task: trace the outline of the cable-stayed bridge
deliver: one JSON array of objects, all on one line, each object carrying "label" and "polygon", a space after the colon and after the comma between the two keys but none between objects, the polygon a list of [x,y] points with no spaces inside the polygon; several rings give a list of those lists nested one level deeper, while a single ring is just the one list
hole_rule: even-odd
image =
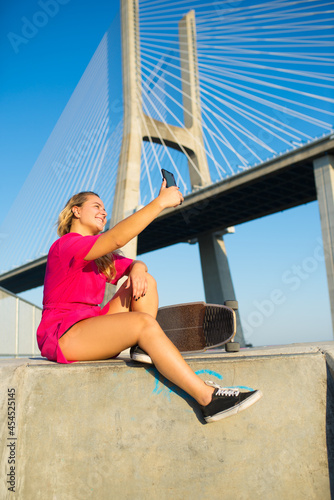
[{"label": "cable-stayed bridge", "polygon": [[[314,162],[333,152],[333,3],[328,1],[283,1],[265,2],[233,1],[207,2],[178,0],[168,5],[161,0],[133,1],[122,1],[122,17],[114,21],[102,40],[2,227],[0,257],[2,275],[0,284],[16,292],[42,284],[47,250],[56,237],[54,226],[58,212],[73,193],[84,189],[97,190],[115,221],[156,197],[161,183],[161,168],[173,170],[186,199],[181,208],[164,214],[138,238],[138,253],[181,241],[198,239],[202,248],[207,248],[207,237],[238,223],[316,199],[317,186],[314,175]],[[123,77],[121,73],[120,48],[122,44]],[[132,184],[122,189],[126,179]],[[13,229],[12,220],[20,221]]]}]

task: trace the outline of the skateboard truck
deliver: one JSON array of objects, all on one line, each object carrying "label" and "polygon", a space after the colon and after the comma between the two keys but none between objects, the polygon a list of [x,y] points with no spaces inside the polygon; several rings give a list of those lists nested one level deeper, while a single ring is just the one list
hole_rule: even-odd
[{"label": "skateboard truck", "polygon": [[[229,341],[225,344],[225,348],[226,352],[239,352],[240,350],[240,346],[239,342],[235,342],[234,340],[234,336],[233,336],[230,341]],[[226,300],[228,301],[224,301],[224,305],[230,308],[234,311],[238,311],[238,302],[234,300]]]},{"label": "skateboard truck", "polygon": [[224,305],[214,304],[207,304],[204,302],[198,302],[181,304],[163,307],[158,310],[157,320],[163,330],[181,353],[187,353],[204,352],[209,349],[219,347],[225,345],[226,352],[238,352],[240,349],[240,344],[234,341],[236,330],[236,317],[235,312],[238,308],[238,301],[225,301]]}]

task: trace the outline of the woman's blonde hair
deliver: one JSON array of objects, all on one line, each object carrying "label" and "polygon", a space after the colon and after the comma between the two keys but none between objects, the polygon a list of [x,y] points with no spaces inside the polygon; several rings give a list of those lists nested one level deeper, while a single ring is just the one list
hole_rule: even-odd
[{"label": "woman's blonde hair", "polygon": [[[80,207],[87,201],[89,196],[93,195],[98,196],[95,192],[89,191],[85,191],[74,195],[69,199],[64,208],[60,213],[58,217],[57,233],[60,237],[70,232],[71,227],[74,215],[73,209],[75,206]],[[108,279],[112,280],[116,275],[116,271],[115,267],[112,253],[106,255],[95,260],[97,266],[99,271],[105,275]]]}]

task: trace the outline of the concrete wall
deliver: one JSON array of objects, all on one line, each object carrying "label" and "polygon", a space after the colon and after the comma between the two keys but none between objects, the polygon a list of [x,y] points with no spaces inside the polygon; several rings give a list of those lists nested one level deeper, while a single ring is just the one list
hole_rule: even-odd
[{"label": "concrete wall", "polygon": [[36,335],[37,328],[41,319],[42,309],[31,303],[15,295],[0,287],[0,356],[14,356],[19,355],[23,356],[38,355],[40,352],[37,344]]},{"label": "concrete wall", "polygon": [[[211,379],[228,386],[244,386],[262,389],[264,396],[256,405],[238,415],[213,424],[205,424],[194,403],[158,375],[155,369],[123,359],[100,362],[59,365],[40,359],[0,360],[1,462],[0,499],[17,498],[24,500],[127,499],[263,499],[267,500],[330,499],[330,481],[333,488],[334,442],[333,401],[334,343],[319,345],[307,344],[279,348],[243,350],[235,354],[217,353],[193,356],[187,360],[203,379]],[[11,437],[6,414],[11,413],[15,394],[15,426]],[[8,491],[6,476],[10,471],[9,459],[14,459],[12,474],[15,494]]]}]

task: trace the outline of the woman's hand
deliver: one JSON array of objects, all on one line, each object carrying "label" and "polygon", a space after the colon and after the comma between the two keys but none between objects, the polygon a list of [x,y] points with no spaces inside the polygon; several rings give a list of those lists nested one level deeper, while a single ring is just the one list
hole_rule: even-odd
[{"label": "woman's hand", "polygon": [[146,295],[148,285],[147,278],[147,267],[143,262],[135,260],[132,264],[126,284],[125,288],[128,288],[132,286],[132,295],[135,300],[137,300]]},{"label": "woman's hand", "polygon": [[158,197],[157,197],[164,207],[165,208],[171,207],[175,207],[180,205],[184,199],[182,195],[182,194],[177,186],[172,186],[168,188],[166,186],[167,182],[165,178],[162,183]]}]

